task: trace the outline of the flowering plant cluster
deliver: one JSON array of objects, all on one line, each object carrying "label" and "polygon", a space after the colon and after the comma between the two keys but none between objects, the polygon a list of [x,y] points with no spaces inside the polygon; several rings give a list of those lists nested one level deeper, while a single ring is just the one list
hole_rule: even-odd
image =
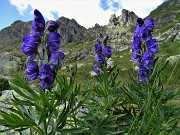
[{"label": "flowering plant cluster", "polygon": [[[32,81],[38,78],[39,75],[40,83],[40,87],[43,89],[48,89],[52,88],[56,72],[62,65],[62,60],[63,60],[65,56],[63,52],[59,51],[61,46],[60,35],[60,34],[56,32],[60,25],[56,22],[51,20],[48,22],[46,30],[45,29],[45,22],[44,18],[40,12],[36,9],[34,11],[34,19],[32,22],[32,28],[30,34],[30,35],[24,37],[23,40],[23,44],[21,48],[22,52],[28,57],[27,60],[28,65],[26,70],[27,78],[28,81]],[[36,60],[35,62],[36,55],[38,55],[41,61],[41,65],[40,63],[41,68],[40,69]],[[42,53],[39,53],[38,49],[42,49]],[[47,58],[45,57],[47,54]]]},{"label": "flowering plant cluster", "polygon": [[[132,60],[138,62],[139,64],[138,76],[138,80],[141,82],[147,82],[149,81],[149,77],[152,73],[154,66],[155,62],[154,61],[154,56],[158,51],[158,45],[156,39],[152,37],[152,33],[153,31],[156,27],[153,18],[149,18],[145,20],[145,23],[142,18],[138,18],[137,20],[138,24],[135,28],[135,29],[132,46]],[[142,44],[144,43],[145,45]]]},{"label": "flowering plant cluster", "polygon": [[[95,58],[96,62],[94,62],[94,72],[98,75],[100,74],[100,70],[99,67],[101,68],[105,65],[107,65],[106,61],[112,56],[112,54],[111,47],[107,45],[107,41],[109,37],[110,36],[106,35],[103,40],[103,42],[101,37],[97,39],[97,43],[95,45],[95,50],[94,50],[96,54]],[[101,43],[103,43],[104,47],[103,49]]]}]

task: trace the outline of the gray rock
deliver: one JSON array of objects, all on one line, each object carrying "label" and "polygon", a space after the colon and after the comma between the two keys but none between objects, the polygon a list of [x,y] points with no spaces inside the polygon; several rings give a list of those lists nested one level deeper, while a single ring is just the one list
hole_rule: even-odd
[{"label": "gray rock", "polygon": [[170,22],[171,22],[177,17],[175,15],[171,13],[168,13],[164,15],[158,17],[158,21],[157,22],[159,23],[156,23],[160,26],[162,26],[169,23]]},{"label": "gray rock", "polygon": [[177,23],[175,26],[165,33],[168,35],[168,36],[166,40],[165,41],[165,42],[169,42],[180,41],[180,23]]},{"label": "gray rock", "polygon": [[115,14],[112,14],[109,20],[109,25],[114,26],[118,25],[117,24],[118,19],[117,19]]},{"label": "gray rock", "polygon": [[60,17],[57,21],[60,25],[60,28],[58,30],[59,33],[61,33],[62,42],[65,44],[70,43],[77,40],[83,40],[84,34],[83,36],[84,32],[85,34],[86,28],[80,25],[76,22],[77,21],[73,19],[69,19],[64,17]]},{"label": "gray rock", "polygon": [[136,21],[138,17],[135,13],[131,11],[131,12],[125,9],[123,9],[121,15],[117,18],[119,18],[118,21],[120,25],[121,26],[125,26],[129,27],[135,25],[136,23]]},{"label": "gray rock", "polygon": [[2,54],[1,52],[0,59],[1,63],[0,64],[0,71],[2,76],[10,74],[9,73],[9,69],[11,68],[16,71],[18,71],[24,69],[25,69],[25,64],[26,63],[22,62],[21,58],[14,56],[7,52],[3,52]]}]

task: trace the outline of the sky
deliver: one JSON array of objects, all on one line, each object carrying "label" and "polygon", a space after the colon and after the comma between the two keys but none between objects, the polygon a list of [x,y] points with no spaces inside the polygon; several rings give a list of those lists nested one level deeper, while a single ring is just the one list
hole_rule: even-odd
[{"label": "sky", "polygon": [[70,19],[74,19],[81,25],[87,28],[94,26],[96,22],[97,23],[101,25],[105,25],[108,24],[110,16],[115,13],[118,17],[121,13],[122,9],[126,9],[130,11],[132,11],[137,15],[142,18],[146,17],[148,14],[158,6],[164,2],[166,0],[0,0],[0,30],[6,27],[11,25],[14,21],[18,20],[27,21],[33,20],[33,13],[34,9],[38,9],[43,15],[46,21],[49,20],[56,20],[60,17],[62,16],[66,17]]}]

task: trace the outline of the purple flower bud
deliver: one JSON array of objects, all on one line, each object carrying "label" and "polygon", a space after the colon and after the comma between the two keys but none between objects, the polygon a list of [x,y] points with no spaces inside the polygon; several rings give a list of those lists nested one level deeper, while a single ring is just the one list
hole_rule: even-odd
[{"label": "purple flower bud", "polygon": [[148,82],[148,75],[147,70],[142,64],[141,62],[139,65],[138,76],[138,80],[141,82]]},{"label": "purple flower bud", "polygon": [[156,27],[155,22],[154,24],[154,19],[152,18],[148,18],[147,20],[146,18],[145,24],[146,28],[151,32],[153,32],[153,31]]},{"label": "purple flower bud", "polygon": [[96,60],[101,67],[104,65],[104,58],[102,54],[97,54],[96,56]]},{"label": "purple flower bud", "polygon": [[23,44],[21,48],[22,52],[26,55],[28,56],[28,60],[32,60],[36,57],[38,45],[36,42],[36,39],[30,36],[25,36],[23,39]]},{"label": "purple flower bud", "polygon": [[[52,54],[50,58],[50,61],[52,61],[52,65],[56,66],[60,66],[58,67],[61,68],[62,66],[62,61],[65,57],[64,53],[62,52],[57,52],[53,54]],[[58,58],[59,60],[59,65],[58,64]]]},{"label": "purple flower bud", "polygon": [[158,52],[158,48],[159,50],[156,39],[150,39],[147,43],[147,50],[150,55],[153,55]]},{"label": "purple flower bud", "polygon": [[50,65],[46,64],[42,66],[40,70],[40,74],[39,72],[40,76],[40,86],[44,91],[44,89],[48,89],[52,88],[53,84],[54,78],[53,70],[51,69]]},{"label": "purple flower bud", "polygon": [[37,79],[39,72],[38,64],[35,62],[30,62],[28,65],[27,69],[25,71],[28,77],[27,81],[28,79],[28,81],[32,81],[36,79]]},{"label": "purple flower bud", "polygon": [[60,27],[58,23],[56,21],[50,20],[48,23],[47,28],[50,32],[54,32]]},{"label": "purple flower bud", "polygon": [[48,46],[47,44],[48,48],[48,49],[50,53],[54,53],[58,51],[59,50],[61,46],[60,37],[59,33],[53,32],[51,32],[48,37],[48,44],[47,42]]},{"label": "purple flower bud", "polygon": [[102,46],[98,43],[96,43],[95,46],[95,53],[97,54],[101,54],[102,52]]},{"label": "purple flower bud", "polygon": [[109,46],[105,46],[104,49],[104,53],[107,58],[110,58],[112,55],[111,47]]},{"label": "purple flower bud", "polygon": [[154,60],[153,56],[150,55],[148,51],[146,51],[143,55],[143,57],[144,67],[148,69],[153,69],[154,67]]},{"label": "purple flower bud", "polygon": [[142,18],[138,18],[137,21],[140,27],[144,24],[144,22]]},{"label": "purple flower bud", "polygon": [[94,64],[94,71],[98,76],[100,73],[100,71],[95,61]]}]

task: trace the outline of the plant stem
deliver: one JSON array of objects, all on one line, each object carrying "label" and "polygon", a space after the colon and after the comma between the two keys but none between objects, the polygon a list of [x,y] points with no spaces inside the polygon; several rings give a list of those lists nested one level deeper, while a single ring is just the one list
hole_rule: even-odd
[{"label": "plant stem", "polygon": [[176,64],[173,69],[173,71],[172,71],[170,76],[165,86],[165,88],[164,88],[162,93],[159,99],[154,111],[153,112],[147,125],[143,133],[143,135],[145,135],[150,124],[154,116],[161,101],[163,97],[168,85],[173,74],[175,70],[175,69],[177,66],[179,59],[176,63]]}]

